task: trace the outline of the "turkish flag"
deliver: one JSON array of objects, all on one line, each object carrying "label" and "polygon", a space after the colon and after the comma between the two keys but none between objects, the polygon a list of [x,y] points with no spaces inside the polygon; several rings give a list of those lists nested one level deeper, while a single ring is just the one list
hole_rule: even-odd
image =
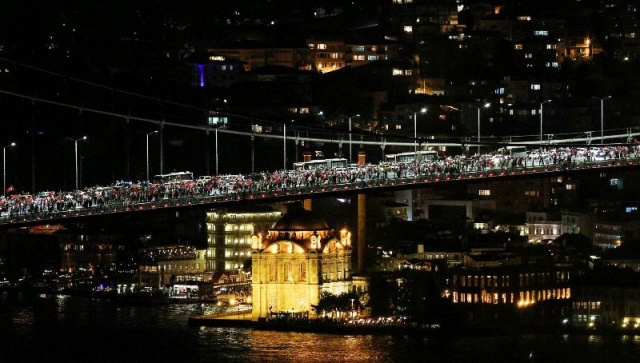
[{"label": "turkish flag", "polygon": [[15,188],[11,185],[6,189],[6,193],[9,194],[14,192],[15,190]]}]

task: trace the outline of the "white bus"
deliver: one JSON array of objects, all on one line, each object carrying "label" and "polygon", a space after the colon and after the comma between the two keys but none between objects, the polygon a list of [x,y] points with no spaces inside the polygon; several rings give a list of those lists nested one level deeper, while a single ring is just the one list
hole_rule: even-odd
[{"label": "white bus", "polygon": [[434,161],[438,160],[439,156],[438,152],[433,150],[427,151],[407,152],[403,153],[393,154],[386,155],[386,162],[409,163],[413,162],[417,159],[419,162],[428,161]]},{"label": "white bus", "polygon": [[331,159],[312,160],[304,162],[297,162],[293,164],[295,170],[301,169],[306,170],[324,169],[347,168],[347,160],[344,158],[333,158]]},{"label": "white bus", "polygon": [[517,157],[526,157],[527,155],[527,150],[526,146],[508,146],[498,149],[499,154],[507,156],[507,155]]},{"label": "white bus", "polygon": [[174,183],[178,183],[184,181],[193,181],[193,172],[185,171],[181,172],[171,172],[173,173],[155,175],[153,178],[153,183],[158,184]]}]

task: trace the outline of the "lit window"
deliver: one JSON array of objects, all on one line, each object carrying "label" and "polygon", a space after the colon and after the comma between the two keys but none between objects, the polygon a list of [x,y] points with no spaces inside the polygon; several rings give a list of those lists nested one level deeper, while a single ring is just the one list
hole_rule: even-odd
[{"label": "lit window", "polygon": [[531,90],[539,90],[541,89],[541,85],[539,84],[531,84]]},{"label": "lit window", "polygon": [[412,33],[412,26],[404,26],[403,30],[404,30],[405,33],[410,34]]},{"label": "lit window", "polygon": [[479,190],[478,193],[478,195],[483,196],[490,196],[491,194],[490,190]]},{"label": "lit window", "polygon": [[574,190],[576,189],[576,185],[574,184],[566,184],[565,188],[567,189],[565,190]]},{"label": "lit window", "polygon": [[523,49],[523,45],[521,44],[515,44],[515,49],[517,50],[521,50]]}]

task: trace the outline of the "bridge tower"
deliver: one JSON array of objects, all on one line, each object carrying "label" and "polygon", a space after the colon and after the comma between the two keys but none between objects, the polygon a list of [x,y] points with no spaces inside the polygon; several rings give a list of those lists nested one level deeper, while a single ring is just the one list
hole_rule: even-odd
[{"label": "bridge tower", "polygon": [[[308,211],[312,211],[312,199],[308,198],[310,199],[304,199],[302,202],[303,206],[302,204],[303,209]],[[311,161],[312,157],[311,151],[307,151],[309,150],[303,152],[303,160],[304,162]]]},{"label": "bridge tower", "polygon": [[[366,194],[362,193],[358,194],[357,215],[357,262],[356,273],[364,273],[365,257],[365,250],[366,228]],[[362,165],[366,163],[366,151],[358,151],[358,164]]]}]

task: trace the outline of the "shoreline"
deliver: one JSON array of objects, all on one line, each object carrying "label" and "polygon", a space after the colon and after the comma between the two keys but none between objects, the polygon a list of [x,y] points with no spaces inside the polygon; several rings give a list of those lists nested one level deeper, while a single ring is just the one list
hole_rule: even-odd
[{"label": "shoreline", "polygon": [[307,321],[286,321],[266,320],[256,321],[250,320],[251,312],[229,316],[212,316],[206,315],[192,316],[188,318],[188,325],[192,327],[234,327],[268,331],[283,331],[287,332],[339,334],[346,335],[405,335],[438,338],[448,338],[478,336],[521,336],[531,334],[566,334],[612,336],[640,336],[640,330],[602,329],[597,330],[585,328],[528,326],[515,324],[506,328],[498,328],[488,325],[461,325],[454,328],[443,328],[438,325],[425,325],[421,326],[413,325],[389,326],[347,324],[343,322]]}]

